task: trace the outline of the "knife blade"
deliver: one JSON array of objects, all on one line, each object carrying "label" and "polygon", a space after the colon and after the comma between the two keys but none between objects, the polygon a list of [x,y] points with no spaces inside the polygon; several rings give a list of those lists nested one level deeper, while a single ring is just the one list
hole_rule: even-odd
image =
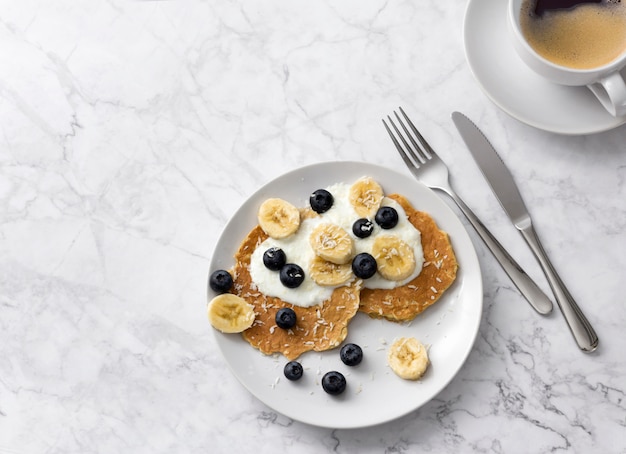
[{"label": "knife blade", "polygon": [[452,119],[462,138],[478,166],[504,210],[515,226],[520,232],[538,261],[554,294],[557,303],[579,348],[586,352],[592,352],[597,348],[599,340],[593,328],[555,270],[538,238],[534,229],[530,215],[512,175],[494,148],[478,127],[468,118],[460,112],[452,112]]}]

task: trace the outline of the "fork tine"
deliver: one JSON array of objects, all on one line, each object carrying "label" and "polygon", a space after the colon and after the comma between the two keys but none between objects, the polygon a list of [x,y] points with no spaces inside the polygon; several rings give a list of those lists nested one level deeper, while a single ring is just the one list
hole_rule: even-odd
[{"label": "fork tine", "polygon": [[[390,116],[387,116],[388,120],[391,124],[395,131],[397,135],[400,139],[404,145],[404,150],[406,154],[408,149],[408,154],[412,156],[414,159],[417,158],[410,145],[406,140],[399,130]],[[424,163],[424,161],[420,159],[417,159],[417,164]]]},{"label": "fork tine", "polygon": [[421,162],[425,163],[430,157],[420,146],[416,141],[413,134],[409,131],[400,117],[397,112],[393,111],[394,115],[412,144],[414,148],[411,150],[417,150],[417,154],[416,152],[413,157],[418,156]]},{"label": "fork tine", "polygon": [[403,115],[409,125],[411,129],[414,133],[423,147],[430,156],[436,155],[434,150],[424,138],[401,107],[399,109]]},{"label": "fork tine", "polygon": [[382,122],[390,137],[393,143],[397,149],[403,157],[405,156],[405,152],[401,145],[398,141],[395,136],[392,132],[387,124],[383,118]]},{"label": "fork tine", "polygon": [[[391,140],[400,154],[400,156],[409,169],[413,170],[414,169],[419,169],[420,165],[420,161],[413,162],[398,140],[393,134],[387,125],[387,123],[383,118],[383,123],[387,132],[391,138]],[[386,117],[389,118],[389,116]]]},{"label": "fork tine", "polygon": [[411,135],[404,125],[402,121],[394,111],[395,116],[414,146],[415,147],[411,147],[407,141],[405,140],[403,135],[396,126],[392,119],[388,115],[388,118],[395,130],[398,135],[404,143],[408,153],[418,165],[421,164],[425,164],[429,157],[419,146],[412,138]]},{"label": "fork tine", "polygon": [[420,167],[419,161],[416,163],[413,162],[408,155],[396,138],[387,124],[384,119],[382,121],[392,141],[396,147],[400,155],[407,166],[411,169]]}]

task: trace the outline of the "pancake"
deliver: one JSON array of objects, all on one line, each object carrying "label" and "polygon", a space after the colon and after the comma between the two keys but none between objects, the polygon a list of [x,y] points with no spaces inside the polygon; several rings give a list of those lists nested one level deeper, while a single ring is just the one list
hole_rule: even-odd
[{"label": "pancake", "polygon": [[[267,296],[259,292],[251,279],[249,268],[251,256],[255,248],[268,237],[258,225],[245,238],[235,256],[235,266],[233,270],[235,292],[253,305],[256,317],[253,326],[241,333],[244,339],[265,354],[281,353],[289,360],[297,359],[305,351],[325,351],[339,346],[348,334],[348,324],[358,311],[359,307],[360,279],[349,285],[335,289],[330,298],[319,305],[308,307],[301,307],[285,302],[279,298]],[[294,328],[287,330],[277,327],[275,321],[276,312],[283,307],[293,308],[297,317],[297,322]]]},{"label": "pancake", "polygon": [[362,289],[360,296],[360,310],[374,318],[383,318],[397,322],[412,321],[416,316],[438,301],[455,279],[458,266],[454,252],[447,233],[439,229],[432,217],[427,213],[416,210],[404,196],[392,193],[389,197],[397,201],[403,208],[408,216],[410,221],[421,233],[422,246],[424,253],[424,266],[420,274],[410,282],[394,289]]},{"label": "pancake", "polygon": [[[264,294],[258,290],[250,275],[250,264],[253,251],[269,237],[258,225],[252,229],[243,241],[235,255],[235,265],[232,271],[234,282],[233,292],[243,298],[254,307],[255,319],[253,325],[242,333],[242,338],[266,355],[281,354],[292,361],[307,351],[324,351],[338,347],[348,335],[348,324],[359,310],[374,318],[383,318],[396,322],[409,321],[438,301],[455,279],[458,266],[448,235],[440,229],[429,214],[415,209],[404,196],[397,194],[388,195],[401,205],[413,226],[420,231],[425,262],[421,273],[408,284],[392,289],[362,289],[363,280],[357,279],[348,285],[334,289],[330,298],[318,305],[307,307],[301,307]],[[292,329],[280,329],[274,321],[278,310],[285,307],[291,308],[296,312],[297,322]],[[300,211],[303,218],[317,216],[312,211],[307,209]]]}]

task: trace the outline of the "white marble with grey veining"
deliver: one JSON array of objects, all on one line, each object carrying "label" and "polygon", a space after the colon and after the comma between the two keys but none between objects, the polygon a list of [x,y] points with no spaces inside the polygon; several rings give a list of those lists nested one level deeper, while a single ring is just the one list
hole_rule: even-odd
[{"label": "white marble with grey veining", "polygon": [[[586,137],[564,137],[534,129],[504,114],[478,89],[464,57],[461,37],[465,2],[284,0],[132,1],[0,1],[0,453],[151,453],[158,452],[351,453],[476,452],[491,453],[568,452],[626,453],[626,279],[626,127]],[[453,109],[465,112],[483,128],[513,171],[548,253],[601,337],[600,349],[589,356],[577,350],[559,312],[543,319],[531,310],[471,230],[484,276],[484,313],[477,343],[460,373],[436,398],[412,414],[381,426],[358,430],[334,430],[311,427],[277,414],[254,398],[232,377],[219,353],[205,315],[207,269],[219,232],[238,206],[262,184],[301,165],[330,160],[364,160],[406,172],[382,128],[380,118],[400,104],[408,110],[450,165],[456,189],[546,291],[539,267],[489,191],[448,118]]]}]

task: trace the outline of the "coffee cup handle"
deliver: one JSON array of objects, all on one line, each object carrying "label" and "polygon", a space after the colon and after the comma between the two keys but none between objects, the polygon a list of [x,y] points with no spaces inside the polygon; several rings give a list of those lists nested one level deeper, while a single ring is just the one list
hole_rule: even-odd
[{"label": "coffee cup handle", "polygon": [[608,112],[617,117],[626,116],[626,81],[619,70],[604,77],[597,82],[587,86],[592,91]]}]

